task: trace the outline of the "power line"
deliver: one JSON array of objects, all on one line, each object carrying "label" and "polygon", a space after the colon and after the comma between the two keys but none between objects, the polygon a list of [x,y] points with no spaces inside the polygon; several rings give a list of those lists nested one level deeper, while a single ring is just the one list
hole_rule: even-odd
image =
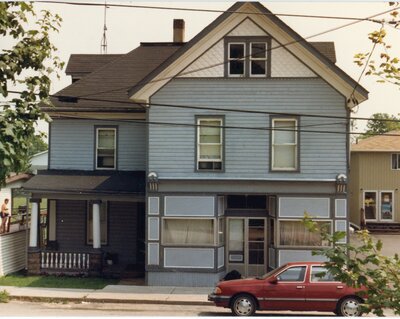
[{"label": "power line", "polygon": [[[121,4],[111,4],[111,3],[107,5],[110,7],[126,8],[143,9],[163,10],[178,11],[200,12],[209,13],[227,13],[242,14],[251,15],[274,16],[302,18],[329,19],[339,20],[368,21],[376,23],[382,23],[382,21],[370,18],[348,17],[338,16],[316,15],[295,14],[283,13],[268,13],[256,12],[236,11],[209,9],[192,8],[174,7],[152,6],[143,5]],[[80,6],[84,6],[99,7],[104,5],[99,3],[79,2],[57,1],[34,1],[40,3],[46,3],[67,5]]]},{"label": "power line", "polygon": [[[154,106],[174,108],[188,109],[209,110],[223,112],[245,113],[254,114],[274,115],[279,116],[297,116],[315,118],[338,119],[349,120],[359,120],[374,121],[389,122],[400,123],[400,120],[390,119],[377,119],[361,117],[353,117],[349,118],[345,116],[326,115],[303,113],[277,112],[270,111],[252,110],[248,110],[228,108],[211,107],[205,106],[183,105],[174,104],[152,103],[139,103],[144,108]],[[49,95],[49,97],[56,98],[73,99],[87,101],[116,103],[130,105],[125,108],[129,110],[137,103],[126,101],[120,101],[109,99],[102,99],[90,98],[71,96]],[[14,91],[10,90],[9,93],[18,94],[23,93],[20,91]]]},{"label": "power line", "polygon": [[[132,86],[122,87],[120,88],[103,91],[88,94],[80,95],[80,97],[109,93],[125,89],[130,91],[138,87],[141,87],[148,84],[155,83],[162,81],[173,79],[179,76],[190,74],[205,70],[229,63],[229,61],[225,61],[217,63],[211,65],[200,68],[195,69],[191,71],[187,71],[176,75],[162,78],[155,80],[151,80],[144,83],[140,82]],[[298,40],[291,41],[284,44],[279,44],[272,48],[268,47],[268,49],[260,52],[269,52],[280,48],[284,48],[290,45],[297,43],[304,42],[309,39],[332,32],[354,25],[359,23],[363,21],[355,21],[336,27],[302,38]],[[369,19],[397,10],[393,8],[388,10],[383,11],[365,18],[365,19]],[[250,57],[250,54],[243,57],[244,58]]]}]

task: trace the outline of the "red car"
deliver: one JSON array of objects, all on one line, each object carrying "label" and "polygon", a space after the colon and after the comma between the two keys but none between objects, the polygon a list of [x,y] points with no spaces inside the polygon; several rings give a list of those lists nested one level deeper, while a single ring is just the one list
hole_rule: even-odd
[{"label": "red car", "polygon": [[304,311],[316,311],[333,312],[340,316],[361,316],[359,304],[363,303],[363,299],[357,295],[357,290],[347,286],[340,282],[335,281],[332,275],[326,271],[323,263],[317,262],[297,262],[286,264],[268,273],[262,277],[223,281],[219,282],[213,293],[208,296],[208,300],[212,301],[218,306],[232,309],[233,314],[239,316],[249,316],[254,314],[256,310],[281,310]]}]

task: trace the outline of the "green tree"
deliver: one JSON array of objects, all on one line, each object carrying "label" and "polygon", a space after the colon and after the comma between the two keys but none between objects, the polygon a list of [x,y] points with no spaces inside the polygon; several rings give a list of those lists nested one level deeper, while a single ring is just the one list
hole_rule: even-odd
[{"label": "green tree", "polygon": [[[12,172],[22,172],[25,167],[25,160],[29,150],[31,141],[35,133],[35,123],[40,119],[47,119],[45,114],[40,111],[39,102],[48,102],[50,87],[50,74],[57,73],[64,65],[55,54],[57,49],[50,41],[50,33],[58,31],[61,21],[60,17],[44,10],[39,14],[35,13],[32,3],[18,2],[0,2],[0,34],[2,41],[9,40],[11,47],[0,51],[0,95],[5,101],[1,102],[0,129],[0,184],[4,183],[7,176]],[[18,87],[19,94],[13,94],[9,93],[9,87]],[[29,28],[29,22],[34,23],[35,28]]]},{"label": "green tree", "polygon": [[367,129],[364,135],[359,138],[366,138],[371,136],[386,133],[395,130],[400,130],[400,116],[398,119],[396,116],[385,113],[376,113],[371,116],[371,118],[367,123]]},{"label": "green tree", "polygon": [[40,134],[36,134],[32,136],[29,142],[29,146],[27,154],[30,157],[36,154],[47,150],[48,149],[48,145],[43,139],[44,135]]},{"label": "green tree", "polygon": [[328,261],[327,266],[328,271],[338,280],[352,287],[356,288],[365,287],[367,291],[359,294],[366,301],[362,306],[362,312],[367,313],[371,312],[378,316],[383,316],[383,309],[388,308],[392,309],[396,315],[400,315],[400,259],[396,253],[393,257],[389,257],[382,254],[382,241],[374,241],[367,230],[364,230],[356,232],[357,243],[337,244],[346,236],[346,232],[336,232],[332,234],[324,227],[320,227],[317,223],[313,222],[309,216],[305,216],[304,222],[309,231],[314,232],[319,232],[323,240],[326,240],[330,244],[329,248],[312,251],[314,255],[320,255],[326,257]]}]

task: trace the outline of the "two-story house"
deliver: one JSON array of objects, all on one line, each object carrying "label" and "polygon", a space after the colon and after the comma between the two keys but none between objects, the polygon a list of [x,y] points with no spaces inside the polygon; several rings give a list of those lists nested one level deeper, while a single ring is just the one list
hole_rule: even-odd
[{"label": "two-story house", "polygon": [[400,184],[400,130],[377,136],[373,136],[359,141],[351,146],[351,164],[349,190],[350,202],[350,220],[357,225],[365,226],[372,231],[387,232],[400,231],[400,198],[399,194]]},{"label": "two-story house", "polygon": [[[183,41],[184,22],[179,20],[174,21],[174,43],[143,43],[128,54],[108,57],[73,55],[68,68],[77,81],[58,93],[54,109],[46,109],[51,117],[49,170],[31,180],[29,187],[34,202],[44,198],[50,201],[49,238],[56,243],[57,252],[44,252],[37,249],[35,229],[31,232],[30,257],[37,273],[49,268],[54,258],[65,258],[64,252],[72,254],[87,251],[75,258],[91,269],[101,271],[101,252],[119,253],[119,263],[140,263],[140,238],[145,240],[144,258],[147,283],[151,285],[211,286],[230,270],[236,269],[245,276],[259,275],[288,261],[314,259],[311,249],[325,245],[319,237],[308,232],[300,221],[306,211],[320,223],[328,223],[331,230],[347,230],[348,218],[346,187],[349,147],[349,114],[355,100],[360,103],[367,99],[368,92],[335,65],[334,43],[309,43],[258,2],[238,2],[187,43]],[[71,65],[78,67],[72,73]]]}]

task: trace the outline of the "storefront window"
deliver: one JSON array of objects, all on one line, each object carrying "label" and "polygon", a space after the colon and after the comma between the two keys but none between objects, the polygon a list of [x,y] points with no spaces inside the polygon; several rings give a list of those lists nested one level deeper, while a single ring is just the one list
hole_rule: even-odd
[{"label": "storefront window", "polygon": [[[279,223],[280,230],[279,237],[279,244],[282,246],[301,246],[313,247],[328,246],[329,244],[325,241],[323,241],[319,232],[314,233],[309,231],[301,220],[280,220]],[[319,227],[323,227],[329,232],[331,232],[331,223],[321,221],[316,223],[318,223]]]},{"label": "storefront window", "polygon": [[214,245],[214,219],[175,219],[165,218],[163,225],[163,243],[167,245]]}]

